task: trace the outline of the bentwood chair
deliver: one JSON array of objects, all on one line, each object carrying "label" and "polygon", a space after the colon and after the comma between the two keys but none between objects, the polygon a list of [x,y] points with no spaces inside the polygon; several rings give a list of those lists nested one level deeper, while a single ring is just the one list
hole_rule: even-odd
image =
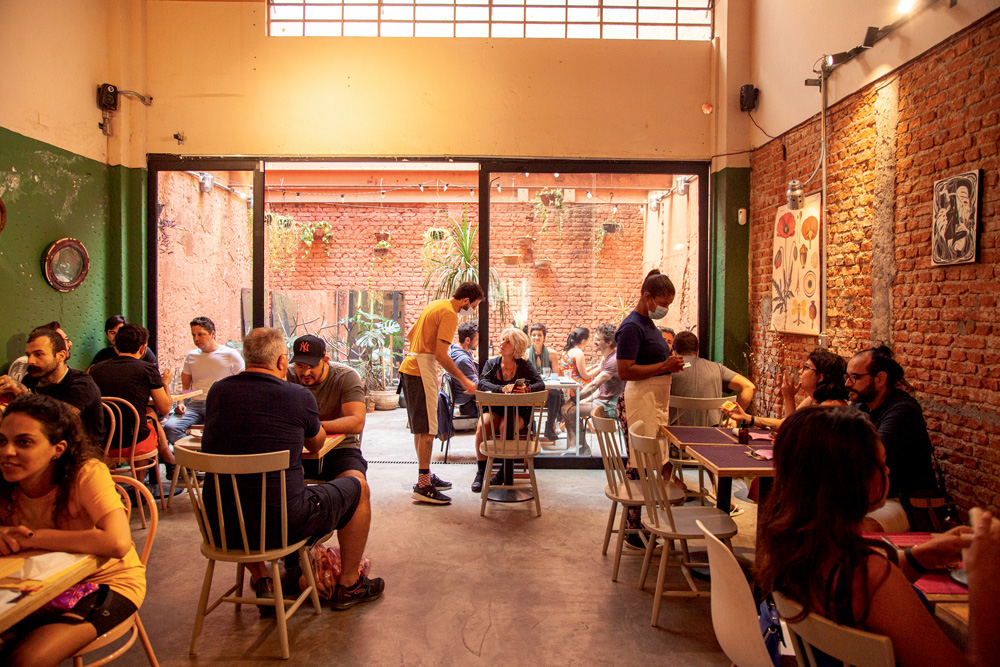
[{"label": "bentwood chair", "polygon": [[[476,401],[480,408],[481,418],[492,407],[500,408],[504,424],[502,429],[482,427],[482,453],[487,456],[487,471],[491,470],[495,460],[522,459],[526,462],[529,478],[529,485],[514,484],[512,479],[507,479],[504,488],[530,488],[533,494],[537,515],[542,514],[533,460],[540,452],[541,415],[548,396],[548,391],[513,394],[508,394],[476,391]],[[490,475],[486,474],[481,495],[481,516],[485,516],[486,505],[490,488]],[[521,429],[514,428],[520,408],[527,408],[529,413]]]},{"label": "bentwood chair", "polygon": [[754,598],[746,577],[735,556],[701,521],[697,519],[696,524],[705,536],[711,577],[711,603],[713,626],[717,640],[728,658],[736,665],[743,667],[773,667],[772,659],[763,641]]},{"label": "bentwood chair", "polygon": [[[686,423],[680,425],[707,426],[712,426],[716,424],[709,424],[707,416],[709,411],[718,410],[726,402],[734,399],[734,396],[725,396],[717,398],[695,398],[670,395],[670,408],[696,411],[693,424]],[[704,482],[705,468],[682,449],[677,456],[670,455],[670,462],[675,468],[678,480],[683,480],[683,468],[696,468],[698,472],[698,491],[687,491],[688,497],[698,498],[701,505],[711,493]]]},{"label": "bentwood chair", "polygon": [[[617,580],[626,534],[639,534],[644,544],[648,538],[641,529],[630,529],[626,527],[628,509],[641,506],[645,503],[640,481],[629,479],[626,473],[625,461],[627,456],[622,446],[617,421],[613,419],[591,416],[594,426],[607,479],[607,485],[604,491],[606,496],[612,502],[607,524],[601,553],[606,556],[612,534],[617,534],[612,577],[612,582]],[[669,501],[674,504],[683,502],[685,496],[680,487],[672,484],[669,488]],[[618,528],[614,528],[618,506],[622,507]],[[639,555],[643,552],[630,552]]]},{"label": "bentwood chair", "polygon": [[[643,589],[658,537],[664,540],[657,578],[651,624],[656,626],[663,595],[687,597],[710,596],[709,591],[699,590],[689,568],[697,563],[692,563],[688,549],[688,541],[704,539],[704,535],[696,523],[699,519],[714,535],[722,539],[731,549],[731,539],[737,532],[737,526],[728,514],[713,507],[696,505],[671,508],[668,492],[668,480],[662,476],[663,462],[660,446],[656,438],[644,436],[643,422],[639,421],[629,427],[631,453],[639,471],[646,508],[643,524],[652,536],[647,545],[638,588]],[[679,566],[689,588],[664,590],[667,566]],[[679,550],[674,547],[675,541],[681,545]]]},{"label": "bentwood chair", "polygon": [[[321,608],[310,560],[306,551],[307,539],[289,544],[285,473],[289,463],[288,450],[261,454],[229,455],[206,454],[175,445],[175,457],[189,495],[203,540],[200,552],[209,560],[198,605],[189,654],[195,655],[205,616],[223,602],[232,603],[238,612],[243,604],[274,607],[282,656],[286,660],[290,657],[286,619],[298,609],[307,598],[311,598],[315,614],[321,614]],[[274,599],[243,596],[245,564],[253,562],[269,562],[274,588]],[[293,553],[298,553],[300,566],[308,584],[294,600],[284,600],[278,560]],[[216,561],[237,563],[236,582],[214,601],[208,604]],[[269,475],[278,477],[281,489],[279,525],[268,530],[268,504],[267,481]],[[254,482],[260,486],[259,499],[253,497],[243,487]],[[246,516],[259,520],[259,532],[248,532]],[[276,530],[280,531],[280,547],[268,548],[268,536],[274,537]],[[211,486],[216,500],[211,504],[205,503],[205,492]],[[196,475],[198,471],[206,473],[204,484],[200,483]],[[233,533],[239,534],[238,544],[230,544]]]},{"label": "bentwood chair", "polygon": [[788,634],[794,647],[797,664],[801,667],[832,664],[828,659],[818,663],[816,652],[821,651],[841,664],[857,667],[894,667],[896,663],[892,643],[888,637],[840,625],[814,613],[803,614],[803,607],[775,590],[773,596],[777,610],[787,626]]},{"label": "bentwood chair", "polygon": [[[144,475],[150,470],[159,468],[158,449],[143,453],[135,453],[140,423],[140,415],[132,404],[123,399],[115,397],[103,397],[102,402],[113,414],[117,427],[112,435],[108,437],[104,453],[105,462],[113,474],[129,475],[138,481],[142,479],[140,472]],[[157,481],[160,493],[161,509],[166,510],[161,476],[157,475]],[[146,524],[144,510],[140,504],[139,510],[143,528]]]},{"label": "bentwood chair", "polygon": [[[151,667],[158,667],[158,661],[137,611],[124,622],[97,638],[73,656],[73,667],[100,667],[120,657],[134,645],[136,638],[140,639]],[[112,478],[123,500],[127,517],[131,518],[132,503],[127,489],[134,493],[137,505],[144,506],[150,517],[148,527],[142,548],[138,555],[142,564],[146,566],[156,534],[158,522],[158,512],[152,495],[144,484],[130,477],[113,474]],[[83,660],[85,655],[107,647],[121,638],[128,634],[126,641],[111,653],[93,662],[85,664]]]}]

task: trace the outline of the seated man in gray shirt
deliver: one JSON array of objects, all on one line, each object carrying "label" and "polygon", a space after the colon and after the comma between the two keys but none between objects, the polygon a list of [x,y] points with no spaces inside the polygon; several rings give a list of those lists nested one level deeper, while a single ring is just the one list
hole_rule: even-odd
[{"label": "seated man in gray shirt", "polygon": [[[736,401],[745,410],[754,396],[755,386],[749,379],[716,362],[698,357],[699,343],[697,336],[690,331],[682,331],[674,337],[674,350],[684,357],[685,367],[672,376],[671,395],[692,398],[721,398],[729,390],[737,392]],[[722,420],[721,410],[692,410],[670,407],[670,424],[685,426],[715,426],[720,424]]]},{"label": "seated man in gray shirt", "polygon": [[331,362],[326,354],[326,342],[317,336],[307,335],[296,339],[293,346],[293,356],[287,372],[288,382],[304,386],[312,393],[316,401],[323,430],[330,435],[341,434],[345,436],[343,441],[319,461],[305,460],[303,466],[305,477],[309,479],[331,480],[350,475],[350,471],[356,471],[365,476],[368,465],[360,450],[360,437],[364,428],[366,417],[365,391],[359,374],[347,366]]},{"label": "seated man in gray shirt", "polygon": [[[478,383],[478,367],[472,355],[478,347],[479,337],[477,322],[467,321],[461,323],[457,329],[458,343],[450,346],[449,355],[455,363],[457,368],[470,380],[474,383]],[[478,410],[475,400],[475,393],[471,394],[465,391],[458,379],[445,373],[446,380],[450,382],[455,406],[463,416],[478,417]]]}]

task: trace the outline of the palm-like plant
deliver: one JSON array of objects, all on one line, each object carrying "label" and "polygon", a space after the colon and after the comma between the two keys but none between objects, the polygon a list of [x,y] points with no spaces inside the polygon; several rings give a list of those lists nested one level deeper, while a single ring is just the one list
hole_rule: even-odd
[{"label": "palm-like plant", "polygon": [[369,390],[376,391],[384,391],[394,363],[394,352],[403,350],[403,344],[399,322],[377,314],[358,310],[355,314],[340,321],[354,335],[352,346],[357,351],[358,361],[354,365],[364,380]]}]

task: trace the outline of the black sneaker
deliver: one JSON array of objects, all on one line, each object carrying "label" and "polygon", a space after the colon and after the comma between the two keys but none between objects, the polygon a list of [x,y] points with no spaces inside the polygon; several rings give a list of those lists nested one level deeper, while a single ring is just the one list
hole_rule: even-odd
[{"label": "black sneaker", "polygon": [[476,475],[471,487],[472,492],[476,493],[480,493],[483,488],[484,477],[485,475],[484,471],[479,471]]},{"label": "black sneaker", "polygon": [[385,586],[383,578],[368,578],[360,574],[358,581],[350,588],[337,584],[331,606],[334,611],[341,611],[349,609],[359,604],[373,601],[382,596]]},{"label": "black sneaker", "polygon": [[443,494],[433,486],[426,486],[422,487],[417,485],[413,486],[412,498],[419,501],[434,504],[450,504],[451,498]]},{"label": "black sneaker", "polygon": [[646,546],[639,534],[635,533],[626,535],[624,542],[625,546],[634,549],[641,550],[645,550]]},{"label": "black sneaker", "polygon": [[437,475],[432,473],[430,476],[431,480],[431,485],[435,488],[440,491],[447,490],[452,488],[452,483],[441,479]]},{"label": "black sneaker", "polygon": [[[274,600],[273,580],[269,577],[262,577],[256,581],[252,582],[252,586],[254,590],[256,598],[261,599]],[[275,616],[276,612],[275,606],[269,605],[257,605],[258,610],[261,617],[271,617]]]}]

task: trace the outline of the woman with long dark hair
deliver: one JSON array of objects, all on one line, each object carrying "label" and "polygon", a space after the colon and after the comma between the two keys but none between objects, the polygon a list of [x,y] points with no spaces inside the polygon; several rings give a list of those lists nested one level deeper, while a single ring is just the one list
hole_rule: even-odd
[{"label": "woman with long dark hair", "polygon": [[[783,399],[785,418],[798,409],[812,405],[820,405],[834,407],[847,405],[848,392],[844,380],[846,369],[846,362],[841,356],[822,348],[816,348],[809,355],[801,370],[797,384],[793,379],[790,373],[786,372],[781,390]],[[742,422],[749,422],[749,425],[776,428],[780,426],[784,419],[750,416],[738,405],[729,411],[724,411],[727,416]],[[795,398],[799,392],[806,394],[806,398],[796,405]]]},{"label": "woman with long dark hair", "polygon": [[108,470],[84,433],[79,418],[63,403],[42,395],[33,394],[17,398],[8,406],[0,424],[0,556],[35,549],[97,555],[108,559],[96,572],[5,633],[0,648],[0,664],[57,665],[134,614],[143,601],[145,590],[145,569],[135,552],[124,507]]},{"label": "woman with long dark hair", "polygon": [[[883,542],[865,540],[860,529],[866,514],[884,503],[888,488],[884,449],[870,420],[858,410],[835,407],[808,407],[789,415],[776,434],[774,450],[775,477],[773,490],[761,508],[755,575],[764,591],[778,591],[815,613],[841,624],[889,636],[898,665],[1000,665],[1000,523],[987,514],[971,529],[959,527],[900,553]],[[910,583],[928,570],[948,567],[960,559],[962,547],[967,547],[965,564],[969,579],[971,617],[968,649],[964,657],[936,624]]]},{"label": "woman with long dark hair", "polygon": [[563,375],[566,376],[566,371],[570,372],[570,377],[578,382],[588,382],[592,379],[587,367],[585,354],[582,348],[590,338],[590,330],[581,326],[571,331],[567,338],[560,361],[560,369]]}]

